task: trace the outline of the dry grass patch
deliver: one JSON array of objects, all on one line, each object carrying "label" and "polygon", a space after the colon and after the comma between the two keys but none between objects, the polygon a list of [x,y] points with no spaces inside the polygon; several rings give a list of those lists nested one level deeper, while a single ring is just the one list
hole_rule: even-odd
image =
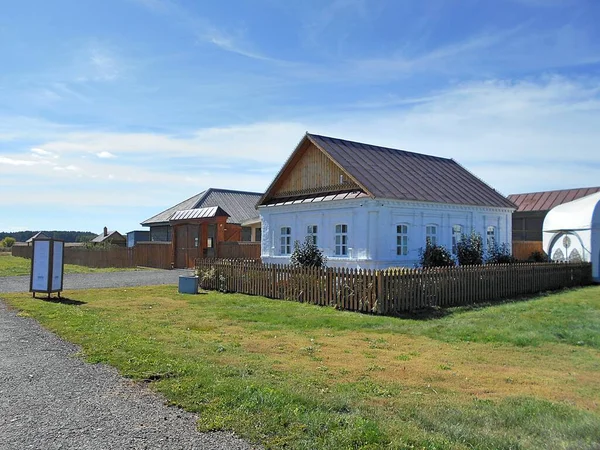
[{"label": "dry grass patch", "polygon": [[10,303],[80,346],[90,361],[110,363],[130,378],[147,381],[175,404],[200,413],[199,427],[203,430],[229,429],[272,448],[585,448],[600,440],[600,351],[594,336],[599,327],[600,289],[590,288],[523,303],[508,304],[473,310],[457,309],[446,317],[430,320],[412,320],[362,315],[313,306],[240,295],[209,294],[194,296],[177,295],[175,287],[154,287],[65,292],[66,296],[84,303],[78,306],[31,300],[27,294],[9,295]]}]

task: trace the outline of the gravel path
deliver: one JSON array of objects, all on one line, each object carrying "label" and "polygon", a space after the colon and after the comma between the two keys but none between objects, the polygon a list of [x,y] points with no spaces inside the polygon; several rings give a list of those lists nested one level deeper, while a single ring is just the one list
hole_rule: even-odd
[{"label": "gravel path", "polygon": [[230,433],[198,433],[195,426],[196,416],[173,407],[165,407],[163,398],[151,392],[144,386],[124,379],[111,367],[86,363],[74,355],[79,349],[42,328],[35,320],[19,317],[0,300],[0,448],[4,450],[43,449],[244,449],[252,447]]},{"label": "gravel path", "polygon": [[[181,275],[188,275],[192,273],[192,270],[140,270],[138,271],[130,271],[82,274],[64,274],[64,281],[63,286],[65,290],[96,288],[128,287],[139,286],[170,284],[178,284],[178,277]],[[10,277],[0,277],[0,293],[19,292],[29,292],[29,276],[12,276]]]}]

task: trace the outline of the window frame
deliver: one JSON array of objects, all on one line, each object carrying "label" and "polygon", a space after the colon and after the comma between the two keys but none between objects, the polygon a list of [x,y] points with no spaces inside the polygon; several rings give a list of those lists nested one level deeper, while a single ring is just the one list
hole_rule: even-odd
[{"label": "window frame", "polygon": [[[452,253],[456,255],[458,251],[457,245],[461,238],[464,233],[463,231],[464,229],[463,225],[459,224],[456,224],[452,225]],[[457,226],[458,228],[458,234],[457,231]]]},{"label": "window frame", "polygon": [[316,246],[318,246],[318,225],[307,225],[306,238],[310,237],[311,238],[311,242]]},{"label": "window frame", "polygon": [[286,256],[291,254],[291,226],[284,226],[280,228],[280,255]]},{"label": "window frame", "polygon": [[[410,227],[408,223],[401,223],[396,225],[396,256],[402,257],[404,256],[408,256],[409,252],[408,246],[409,238],[409,231]],[[403,231],[401,227],[405,228]]]},{"label": "window frame", "polygon": [[[425,229],[426,233],[426,243],[428,238],[429,238],[432,245],[437,245],[438,241],[438,225],[434,223],[429,223],[431,224],[426,224]],[[430,229],[432,229],[434,233],[430,233]]]},{"label": "window frame", "polygon": [[[335,225],[334,230],[334,255],[337,257],[348,257],[348,225],[340,223]],[[337,242],[339,237],[339,243]],[[337,230],[340,226],[339,231]]]},{"label": "window frame", "polygon": [[[498,242],[497,241],[496,236],[497,227],[492,225],[490,225],[486,227],[486,244],[488,249],[492,249],[492,246],[490,243],[490,236],[494,243]],[[491,235],[490,231],[492,231]]]}]

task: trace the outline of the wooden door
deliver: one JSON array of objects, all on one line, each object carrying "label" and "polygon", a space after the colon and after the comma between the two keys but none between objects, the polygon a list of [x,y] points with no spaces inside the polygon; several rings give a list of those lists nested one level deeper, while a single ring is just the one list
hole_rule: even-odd
[{"label": "wooden door", "polygon": [[200,242],[200,225],[196,224],[189,224],[185,225],[179,225],[174,228],[176,235],[176,268],[193,268],[195,265],[195,259],[200,256],[200,250],[199,246]]}]

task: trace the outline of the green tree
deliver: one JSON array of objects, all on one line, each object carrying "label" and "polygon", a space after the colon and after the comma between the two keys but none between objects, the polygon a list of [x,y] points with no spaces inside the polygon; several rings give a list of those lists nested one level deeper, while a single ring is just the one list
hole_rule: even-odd
[{"label": "green tree", "polygon": [[488,250],[487,254],[486,263],[491,264],[507,264],[516,263],[516,258],[512,254],[509,248],[508,244],[504,243],[499,246],[494,240],[491,246]]},{"label": "green tree", "polygon": [[450,253],[444,246],[439,246],[431,242],[430,238],[426,238],[426,245],[425,249],[421,248],[419,252],[420,261],[419,262],[420,266],[424,268],[435,267],[443,267],[454,266],[455,262]]},{"label": "green tree", "polygon": [[469,235],[462,234],[460,241],[457,244],[457,257],[459,265],[479,265],[483,264],[484,251],[483,250],[483,241],[480,234],[474,231]]},{"label": "green tree", "polygon": [[298,267],[325,267],[326,263],[326,258],[321,251],[313,242],[312,237],[308,236],[302,245],[296,240],[294,244],[294,249],[291,255],[290,260],[291,265]]},{"label": "green tree", "polygon": [[1,241],[0,242],[0,247],[4,247],[11,248],[14,244],[17,241],[12,237],[6,237]]}]

